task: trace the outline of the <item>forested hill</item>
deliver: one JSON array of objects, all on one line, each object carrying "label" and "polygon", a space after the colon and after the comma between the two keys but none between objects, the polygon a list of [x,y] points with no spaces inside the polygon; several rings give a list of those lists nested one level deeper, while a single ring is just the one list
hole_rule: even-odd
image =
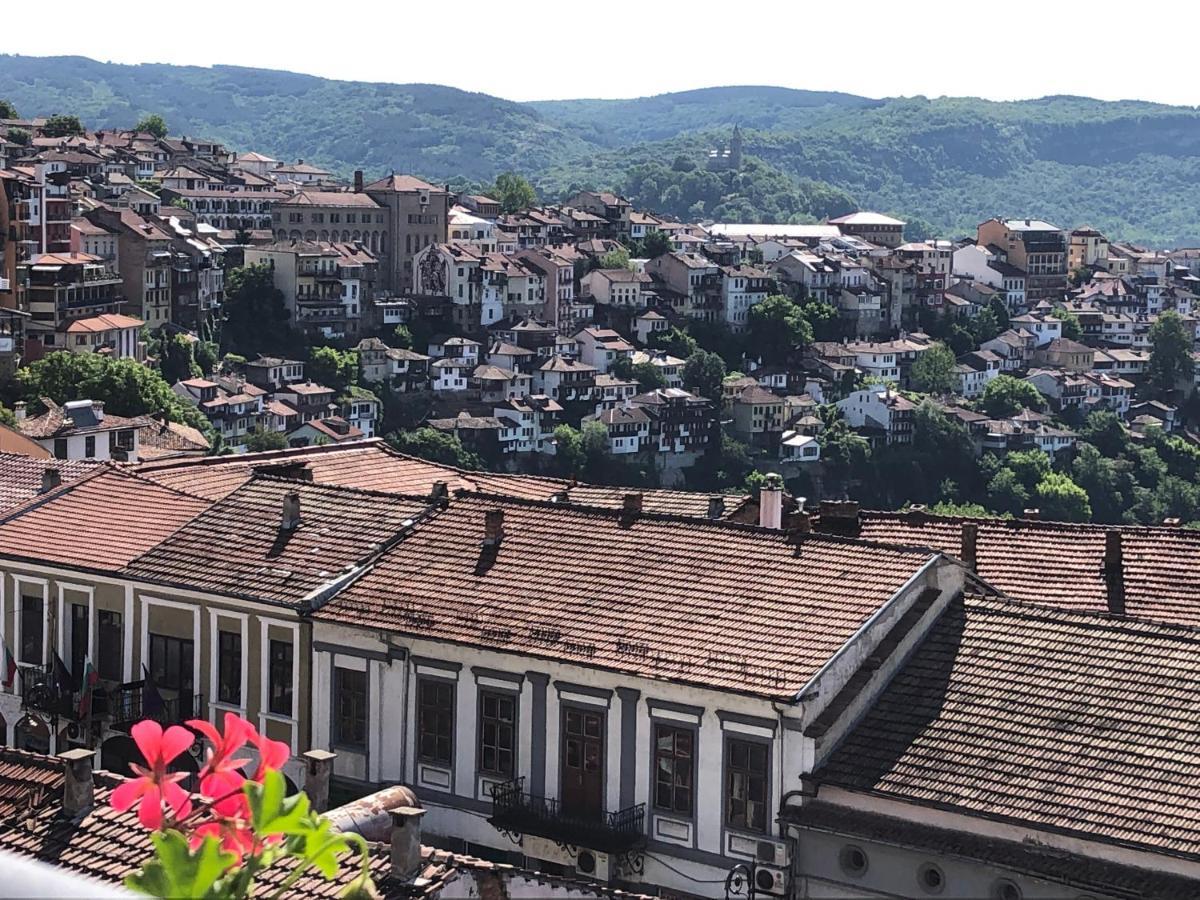
[{"label": "forested hill", "polygon": [[[1065,96],[1002,104],[970,98],[872,100],[847,94],[766,87],[719,87],[630,100],[574,100],[521,103],[434,85],[399,85],[336,81],[283,72],[233,67],[122,66],[81,59],[0,56],[0,98],[9,98],[25,115],[76,113],[91,127],[130,126],[142,113],[161,113],[175,133],[210,136],[284,159],[302,158],[346,173],[355,168],[411,171],[439,181],[487,182],[509,168],[526,174],[550,201],[571,187],[614,188],[652,208],[679,215],[805,220],[855,204],[898,214],[915,223],[914,233],[965,234],[986,216],[1030,214],[1068,225],[1092,224],[1117,237],[1159,245],[1200,244],[1200,111],[1135,101],[1106,102]],[[727,140],[735,123],[744,131],[747,166],[738,174],[705,172],[706,150]]]}]

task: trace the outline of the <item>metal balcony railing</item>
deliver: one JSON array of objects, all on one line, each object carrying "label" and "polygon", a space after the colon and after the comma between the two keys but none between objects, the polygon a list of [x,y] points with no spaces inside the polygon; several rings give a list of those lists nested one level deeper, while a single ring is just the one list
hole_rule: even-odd
[{"label": "metal balcony railing", "polygon": [[204,697],[200,694],[183,694],[175,698],[155,697],[153,693],[147,695],[144,679],[123,684],[109,695],[107,707],[113,729],[125,730],[143,719],[152,719],[162,724],[180,723],[189,719],[204,717]]},{"label": "metal balcony railing", "polygon": [[78,708],[77,697],[69,685],[64,683],[69,677],[55,671],[53,663],[44,666],[34,667],[21,667],[19,677],[20,691],[22,699],[22,707],[55,716],[74,719]]},{"label": "metal balcony railing", "polygon": [[608,853],[622,853],[640,846],[645,842],[645,803],[615,811],[601,811],[596,817],[589,817],[564,809],[559,800],[537,796],[524,790],[525,778],[521,777],[495,786],[493,790],[493,810],[489,822],[500,830],[516,834],[530,834],[581,847]]}]

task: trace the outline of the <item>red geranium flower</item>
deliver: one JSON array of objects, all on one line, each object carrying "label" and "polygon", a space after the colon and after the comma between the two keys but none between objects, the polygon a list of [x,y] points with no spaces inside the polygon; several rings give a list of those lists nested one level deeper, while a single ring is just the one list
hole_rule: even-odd
[{"label": "red geranium flower", "polygon": [[255,731],[250,738],[258,750],[260,759],[258,767],[253,777],[253,781],[260,782],[267,771],[274,770],[281,768],[290,756],[290,748],[288,744],[271,739]]},{"label": "red geranium flower", "polygon": [[164,803],[168,808],[175,819],[186,817],[191,810],[191,801],[187,793],[176,783],[186,776],[186,772],[168,773],[165,767],[194,743],[194,734],[180,726],[171,726],[164,732],[160,724],[151,720],[145,720],[133,726],[130,733],[149,768],[131,764],[131,768],[138,777],[125,781],[112,792],[111,806],[121,813],[138,803],[138,817],[143,826],[156,831],[162,824]]},{"label": "red geranium flower", "polygon": [[235,754],[256,734],[249,722],[233,713],[225,714],[225,726],[223,734],[206,720],[190,720],[187,724],[203,734],[211,744],[206,762],[200,773],[201,794],[215,801],[214,808],[222,816],[236,816],[244,810],[245,798],[241,791],[245,777],[239,769],[250,761],[245,758],[234,758]]}]

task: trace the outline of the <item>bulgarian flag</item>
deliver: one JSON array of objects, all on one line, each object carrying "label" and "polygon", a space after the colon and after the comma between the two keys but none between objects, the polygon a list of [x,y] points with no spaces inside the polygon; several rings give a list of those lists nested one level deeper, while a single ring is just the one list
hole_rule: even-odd
[{"label": "bulgarian flag", "polygon": [[98,674],[89,657],[85,657],[78,709],[78,718],[82,719],[90,715],[93,691],[98,681]]},{"label": "bulgarian flag", "polygon": [[15,683],[15,680],[18,669],[15,659],[6,642],[3,643],[4,656],[4,674],[2,684],[5,689],[11,691]]}]

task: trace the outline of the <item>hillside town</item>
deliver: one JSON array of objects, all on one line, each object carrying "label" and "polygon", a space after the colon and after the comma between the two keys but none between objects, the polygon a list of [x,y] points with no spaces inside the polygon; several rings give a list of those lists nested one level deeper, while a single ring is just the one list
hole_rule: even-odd
[{"label": "hillside town", "polygon": [[[115,886],[151,853],[146,831],[111,798],[144,764],[134,727],[243,719],[287,750],[278,768],[340,830],[371,842],[366,865],[386,898],[887,898],[1119,900],[1200,897],[1200,706],[1200,529],[1200,369],[1200,249],[1135,247],[1082,224],[996,216],[965,236],[907,234],[902,218],[864,210],[812,224],[677,222],[598,187],[541,202],[516,174],[465,190],[402,173],[339,173],[164,130],[91,131],[70,117],[0,119],[0,636],[7,667],[0,689],[0,850]],[[330,881],[288,878],[275,896],[359,896],[346,866]],[[737,170],[745,151],[737,128],[696,165]],[[198,747],[176,760],[194,777],[206,762]]]}]

